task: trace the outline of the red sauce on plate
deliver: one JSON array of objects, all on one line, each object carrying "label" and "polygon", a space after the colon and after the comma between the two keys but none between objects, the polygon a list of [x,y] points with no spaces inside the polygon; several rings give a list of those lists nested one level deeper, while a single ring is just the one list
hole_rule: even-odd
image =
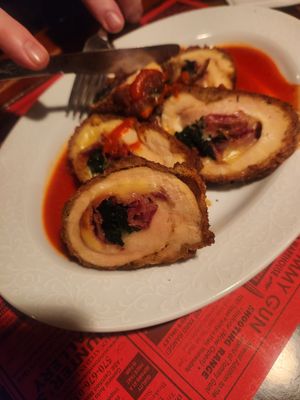
[{"label": "red sauce on plate", "polygon": [[[253,92],[269,95],[291,103],[294,107],[298,107],[297,98],[297,93],[299,90],[299,86],[289,83],[283,76],[271,58],[261,51],[257,49],[245,46],[233,45],[222,46],[232,57],[237,69],[237,77],[236,88]],[[60,239],[61,221],[62,212],[65,202],[76,192],[76,185],[68,167],[66,149],[58,160],[53,171],[46,189],[45,194],[43,208],[43,220],[46,233],[49,240],[52,244],[60,253],[64,253],[64,247]],[[120,132],[115,133],[118,136]]]},{"label": "red sauce on plate", "polygon": [[252,47],[233,45],[227,45],[221,47],[230,54],[237,68],[237,75],[236,88],[244,90],[263,94],[278,98],[291,104],[295,107],[297,107],[297,94],[299,90],[299,85],[289,83],[283,76],[274,62],[268,55],[261,51]]},{"label": "red sauce on plate", "polygon": [[57,161],[52,173],[46,189],[43,206],[43,217],[44,227],[48,238],[51,243],[60,253],[64,253],[64,247],[60,235],[62,216],[64,205],[76,191],[76,184],[69,170],[67,159],[67,152],[65,149]]}]

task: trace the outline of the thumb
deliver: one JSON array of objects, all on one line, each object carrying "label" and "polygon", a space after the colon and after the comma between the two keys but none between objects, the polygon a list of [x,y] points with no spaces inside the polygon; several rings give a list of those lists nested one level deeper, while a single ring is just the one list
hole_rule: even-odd
[{"label": "thumb", "polygon": [[11,59],[18,64],[29,69],[36,70],[44,68],[48,63],[49,59],[49,55],[46,49],[33,37],[29,31],[2,9],[0,7],[0,49]]}]

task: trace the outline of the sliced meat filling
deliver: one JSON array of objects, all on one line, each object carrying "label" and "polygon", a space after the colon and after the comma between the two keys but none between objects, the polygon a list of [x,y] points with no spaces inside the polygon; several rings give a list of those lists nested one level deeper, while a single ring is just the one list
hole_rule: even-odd
[{"label": "sliced meat filling", "polygon": [[147,229],[150,225],[153,217],[156,212],[158,207],[155,201],[155,197],[150,194],[148,195],[138,195],[126,202],[118,200],[117,198],[112,196],[102,200],[100,204],[93,208],[92,217],[92,225],[97,236],[100,240],[104,240],[108,243],[115,244],[120,246],[124,246],[123,236],[139,230]]},{"label": "sliced meat filling", "polygon": [[238,111],[233,114],[209,114],[200,118],[200,119],[192,124],[187,126],[180,132],[176,132],[175,137],[191,148],[196,148],[202,157],[209,157],[214,160],[222,162],[231,158],[236,152],[240,153],[254,144],[260,138],[262,130],[262,123],[258,120],[248,115],[242,111]]}]

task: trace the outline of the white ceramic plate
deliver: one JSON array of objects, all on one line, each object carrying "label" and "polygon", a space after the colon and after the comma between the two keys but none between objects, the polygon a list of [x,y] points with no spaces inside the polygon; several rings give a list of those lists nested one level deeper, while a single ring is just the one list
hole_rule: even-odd
[{"label": "white ceramic plate", "polygon": [[[212,203],[209,211],[212,228],[216,235],[216,243],[212,246],[199,251],[197,257],[189,261],[161,268],[157,267],[135,271],[117,271],[111,272],[86,269],[69,261],[54,251],[44,234],[41,216],[42,201],[46,183],[56,159],[73,130],[76,123],[70,118],[66,118],[64,109],[72,83],[73,77],[69,76],[60,80],[47,91],[33,110],[18,123],[1,148],[0,167],[0,248],[1,260],[0,291],[4,298],[18,309],[37,319],[56,326],[83,331],[119,331],[149,326],[173,319],[191,312],[219,298],[245,282],[265,267],[296,237],[300,230],[299,200],[300,196],[299,150],[273,174],[266,179],[239,189],[209,192],[208,196]],[[232,41],[247,42],[270,53],[289,79],[297,83],[300,79],[300,55],[298,41],[300,34],[300,21],[278,12],[261,8],[221,7],[191,12],[172,17],[145,27],[125,36],[116,43],[120,47],[167,42],[178,42],[184,44],[209,44]]]},{"label": "white ceramic plate", "polygon": [[300,2],[297,0],[227,0],[228,4],[233,5],[251,5],[267,7],[274,8],[286,7],[298,4]]}]

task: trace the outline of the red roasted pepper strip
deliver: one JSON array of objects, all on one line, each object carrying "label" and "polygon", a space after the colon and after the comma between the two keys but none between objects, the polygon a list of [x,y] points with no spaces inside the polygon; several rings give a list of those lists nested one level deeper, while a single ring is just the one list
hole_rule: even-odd
[{"label": "red roasted pepper strip", "polygon": [[129,151],[128,146],[123,143],[121,143],[119,139],[120,139],[123,134],[129,129],[133,127],[135,123],[135,119],[133,118],[129,118],[125,120],[119,125],[114,129],[113,129],[111,133],[105,137],[104,146],[104,152],[105,154],[109,154],[113,156],[122,156],[127,155]]},{"label": "red roasted pepper strip", "polygon": [[160,71],[153,69],[142,69],[137,76],[134,81],[130,86],[130,93],[133,100],[136,101],[140,100],[144,98],[148,95],[155,91],[155,89],[160,89],[162,86],[165,79],[164,74]]}]

